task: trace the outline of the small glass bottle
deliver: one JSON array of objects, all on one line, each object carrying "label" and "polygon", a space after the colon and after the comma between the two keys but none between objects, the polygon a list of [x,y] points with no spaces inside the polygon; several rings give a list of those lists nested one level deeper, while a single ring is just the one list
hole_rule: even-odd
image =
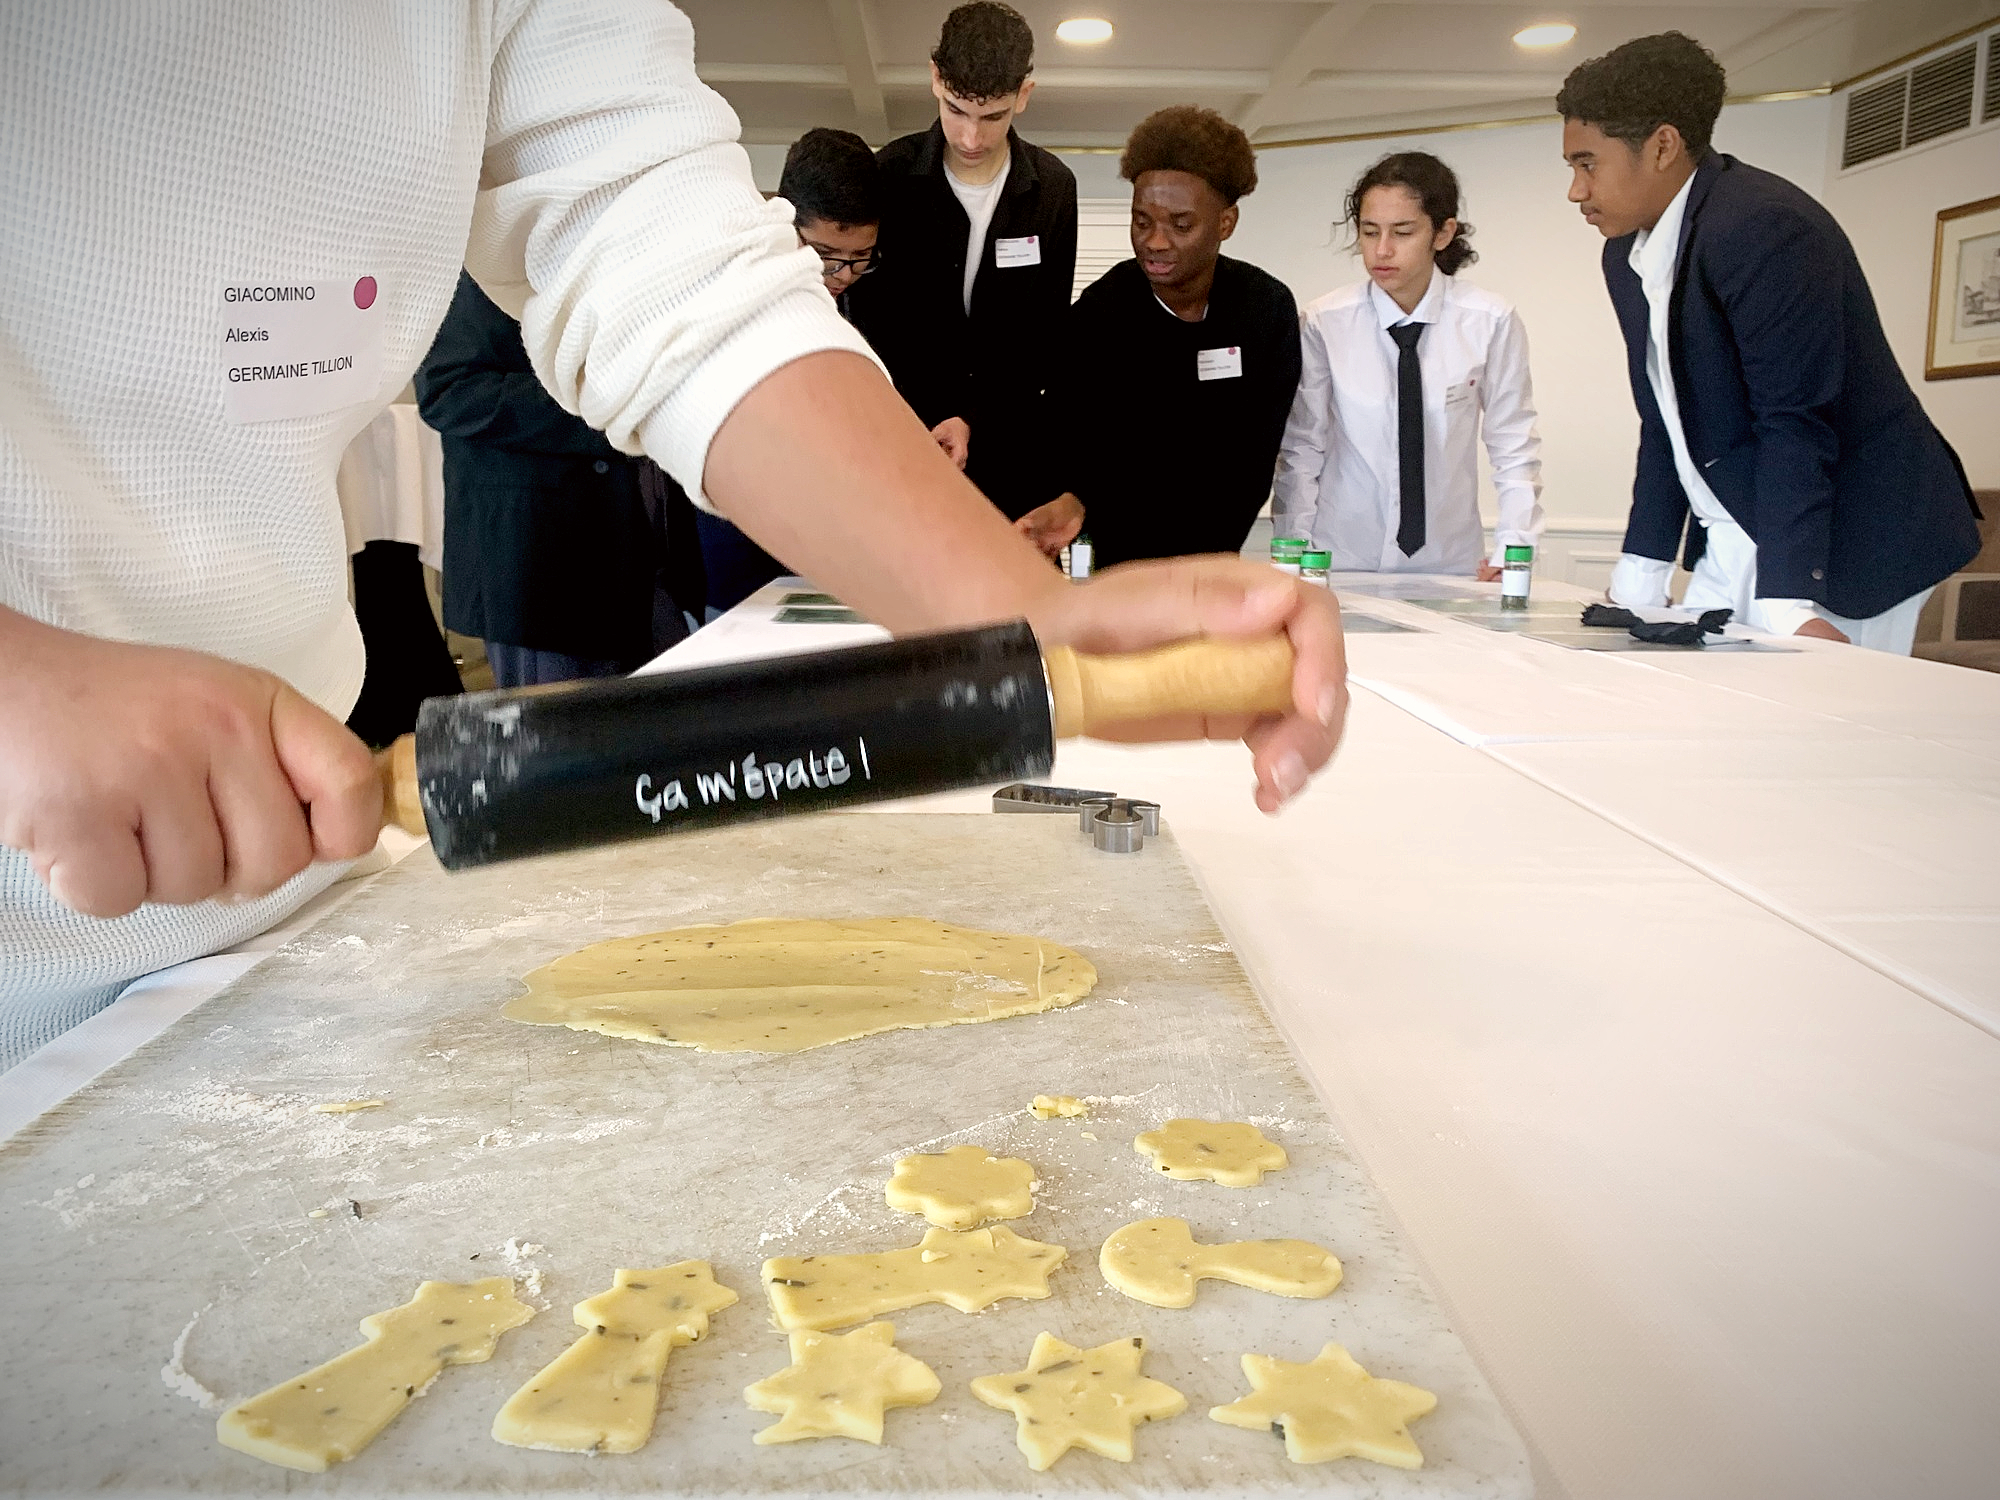
[{"label": "small glass bottle", "polygon": [[1532,571],[1533,547],[1524,545],[1509,545],[1504,549],[1501,582],[1500,606],[1504,610],[1525,610],[1528,604]]},{"label": "small glass bottle", "polygon": [[1328,587],[1331,558],[1330,552],[1325,550],[1307,550],[1302,552],[1299,559],[1298,575],[1303,581]]},{"label": "small glass bottle", "polygon": [[1086,579],[1092,576],[1094,565],[1094,547],[1087,533],[1079,533],[1068,547],[1069,575],[1074,580]]},{"label": "small glass bottle", "polygon": [[1309,545],[1307,539],[1295,537],[1274,537],[1270,546],[1272,564],[1280,571],[1297,577],[1300,570],[1300,558]]}]

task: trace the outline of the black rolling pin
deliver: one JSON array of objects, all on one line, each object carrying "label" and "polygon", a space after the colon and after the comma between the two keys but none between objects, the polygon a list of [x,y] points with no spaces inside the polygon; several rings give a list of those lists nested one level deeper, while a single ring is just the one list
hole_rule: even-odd
[{"label": "black rolling pin", "polygon": [[422,706],[416,731],[378,756],[388,820],[430,840],[442,865],[454,869],[718,824],[1045,776],[1058,739],[1160,715],[1285,712],[1291,705],[1292,650],[1283,636],[1257,642],[1197,641],[1126,656],[1091,657],[1058,647],[1044,655],[1025,621],[667,674],[429,699]]}]

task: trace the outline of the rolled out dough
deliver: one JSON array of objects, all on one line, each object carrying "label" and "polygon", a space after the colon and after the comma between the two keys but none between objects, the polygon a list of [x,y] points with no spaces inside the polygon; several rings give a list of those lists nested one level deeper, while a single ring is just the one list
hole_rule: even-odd
[{"label": "rolled out dough", "polygon": [[1043,1011],[1082,999],[1096,982],[1095,967],[1078,953],[1047,940],[987,932],[913,917],[842,920],[767,919],[683,928],[596,943],[527,974],[529,992],[503,1009],[508,1018],[712,1051],[793,1052],[891,1030],[985,1021]]}]

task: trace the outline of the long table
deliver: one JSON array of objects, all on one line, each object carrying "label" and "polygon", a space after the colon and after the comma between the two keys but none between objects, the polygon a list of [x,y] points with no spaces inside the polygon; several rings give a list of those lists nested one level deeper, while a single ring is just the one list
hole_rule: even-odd
[{"label": "long table", "polygon": [[[1479,591],[1458,582],[1337,580],[1357,625],[1348,646],[1358,692],[1340,761],[1279,818],[1256,813],[1242,747],[1064,744],[1051,780],[1157,800],[1260,995],[1384,1196],[1437,1294],[1532,1449],[1539,1494],[1552,1497],[1988,1496],[2000,1467],[2000,1299],[1989,1287],[2000,1237],[2000,678],[1801,640],[1789,652],[1588,653],[1495,633],[1410,601]],[[780,584],[666,654],[657,670],[871,639],[872,626],[775,624]],[[61,1082],[37,1058],[0,1080],[0,1126],[144,1038],[118,1005],[66,1043]],[[168,974],[150,988],[162,1015],[198,1002],[202,986]],[[976,811],[984,792],[897,803],[897,810]]]}]

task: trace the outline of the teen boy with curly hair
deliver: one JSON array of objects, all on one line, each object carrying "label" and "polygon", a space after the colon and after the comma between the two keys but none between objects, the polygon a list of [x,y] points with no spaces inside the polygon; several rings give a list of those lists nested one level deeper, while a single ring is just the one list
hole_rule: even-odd
[{"label": "teen boy with curly hair", "polygon": [[1219,253],[1238,225],[1238,200],[1257,186],[1255,156],[1244,132],[1212,110],[1177,105],[1149,116],[1130,135],[1120,171],[1133,185],[1131,237],[1134,258],[1116,265],[1084,292],[1073,308],[1056,406],[1062,423],[1065,493],[1017,523],[1046,552],[1053,554],[1083,530],[1089,532],[1098,564],[1240,549],[1271,488],[1275,460],[1300,372],[1299,312],[1287,286],[1263,270]]}]

